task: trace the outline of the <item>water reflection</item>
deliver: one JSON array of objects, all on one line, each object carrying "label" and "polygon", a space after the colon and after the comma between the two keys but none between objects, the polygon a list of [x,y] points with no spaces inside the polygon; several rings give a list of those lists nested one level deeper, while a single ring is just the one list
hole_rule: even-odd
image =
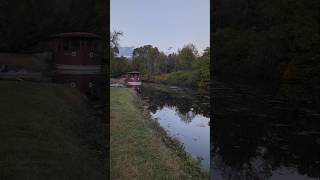
[{"label": "water reflection", "polygon": [[143,98],[149,102],[149,109],[151,112],[151,116],[159,122],[160,126],[164,128],[168,132],[170,136],[178,138],[184,145],[187,152],[189,152],[195,159],[198,155],[203,158],[202,162],[202,166],[204,169],[209,170],[210,158],[210,129],[208,125],[210,113],[210,107],[208,107],[209,99],[204,97],[203,95],[199,95],[195,92],[187,92],[183,90],[175,89],[173,90],[168,87],[151,84],[143,84],[141,90]]},{"label": "water reflection", "polygon": [[[204,94],[197,94],[197,92],[192,91],[188,91],[180,89],[170,89],[169,87],[152,84],[146,84],[145,82],[141,88],[143,97],[148,97],[148,99],[151,103],[149,108],[153,113],[159,108],[163,108],[164,106],[175,107],[181,115],[187,116],[187,114],[192,112],[196,114],[200,114],[208,118],[210,117],[209,96]],[[187,117],[183,119],[188,119]]]},{"label": "water reflection", "polygon": [[249,90],[244,90],[233,88],[228,88],[219,84],[215,84],[213,91],[213,97],[215,98],[214,111],[214,119],[212,127],[211,151],[211,177],[215,180],[219,179],[234,180],[266,180],[291,179],[308,180],[320,178],[320,120],[319,107],[308,100],[299,99],[299,101],[294,101],[281,95],[279,89],[272,94],[270,92],[260,93]]},{"label": "water reflection", "polygon": [[139,93],[141,93],[141,87],[140,89],[141,85],[127,85],[127,88],[134,90],[134,92]]}]

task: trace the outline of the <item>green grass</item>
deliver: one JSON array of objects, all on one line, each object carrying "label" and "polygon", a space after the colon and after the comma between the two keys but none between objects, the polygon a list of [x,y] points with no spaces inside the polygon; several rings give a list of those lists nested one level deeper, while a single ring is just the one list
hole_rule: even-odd
[{"label": "green grass", "polygon": [[161,83],[165,84],[182,86],[195,87],[199,86],[198,85],[198,75],[197,71],[179,71],[175,72],[157,75],[153,77],[153,81],[157,83]]},{"label": "green grass", "polygon": [[0,81],[0,116],[1,114],[0,123],[0,179],[9,180],[41,180],[45,179],[50,180],[67,180],[104,179],[106,175],[106,162],[104,153],[102,152],[105,141],[105,127],[95,115],[93,110],[88,106],[87,99],[78,92],[74,90],[58,85],[42,83]]},{"label": "green grass", "polygon": [[4,64],[6,65],[13,66],[22,67],[28,70],[37,71],[45,71],[47,67],[48,66],[46,61],[47,61],[48,56],[45,54],[37,53],[39,54],[33,53],[35,54],[24,54],[6,53],[0,53],[0,64]]},{"label": "green grass", "polygon": [[125,79],[123,78],[110,78],[110,83],[117,83],[124,84],[125,83]]},{"label": "green grass", "polygon": [[176,139],[174,140],[168,137],[163,129],[158,124],[153,121],[151,121],[147,111],[143,109],[141,100],[132,92],[125,88],[110,88],[110,110],[111,114],[110,129],[110,136],[111,180],[124,180],[129,179],[133,180],[138,179],[152,180],[163,179],[208,179],[207,174],[200,171],[199,162],[191,159],[183,150],[183,149]]}]

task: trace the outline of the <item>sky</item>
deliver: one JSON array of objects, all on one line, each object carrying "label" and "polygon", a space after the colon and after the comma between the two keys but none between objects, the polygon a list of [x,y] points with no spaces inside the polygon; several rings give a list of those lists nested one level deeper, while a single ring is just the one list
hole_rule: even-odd
[{"label": "sky", "polygon": [[174,47],[169,51],[176,52],[180,48],[190,43],[194,44],[200,53],[207,47],[210,45],[210,0],[110,0],[110,31],[118,30],[123,32],[125,34],[120,39],[120,47],[138,47],[149,44],[158,47],[160,51],[167,52],[169,47]]}]

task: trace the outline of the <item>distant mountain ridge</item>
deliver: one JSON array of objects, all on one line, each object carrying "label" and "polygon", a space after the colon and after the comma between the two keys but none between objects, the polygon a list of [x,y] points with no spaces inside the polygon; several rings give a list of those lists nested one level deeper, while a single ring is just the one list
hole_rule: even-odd
[{"label": "distant mountain ridge", "polygon": [[133,51],[135,47],[131,46],[133,47],[120,47],[119,50],[119,54],[116,56],[121,57],[121,56],[131,59],[132,57]]}]

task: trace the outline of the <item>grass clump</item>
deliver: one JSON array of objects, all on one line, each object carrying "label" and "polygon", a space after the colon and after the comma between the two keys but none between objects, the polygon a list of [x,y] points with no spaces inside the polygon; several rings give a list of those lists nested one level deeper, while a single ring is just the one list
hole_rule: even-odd
[{"label": "grass clump", "polygon": [[87,99],[77,91],[60,85],[56,85],[49,83],[16,82],[12,81],[0,81],[0,93],[1,97],[0,106],[1,111],[0,132],[0,139],[1,143],[0,154],[0,179],[11,180],[29,179],[36,180],[41,179],[56,180],[105,179],[106,175],[105,133],[105,126],[100,119],[95,116],[94,112],[88,105]]}]

